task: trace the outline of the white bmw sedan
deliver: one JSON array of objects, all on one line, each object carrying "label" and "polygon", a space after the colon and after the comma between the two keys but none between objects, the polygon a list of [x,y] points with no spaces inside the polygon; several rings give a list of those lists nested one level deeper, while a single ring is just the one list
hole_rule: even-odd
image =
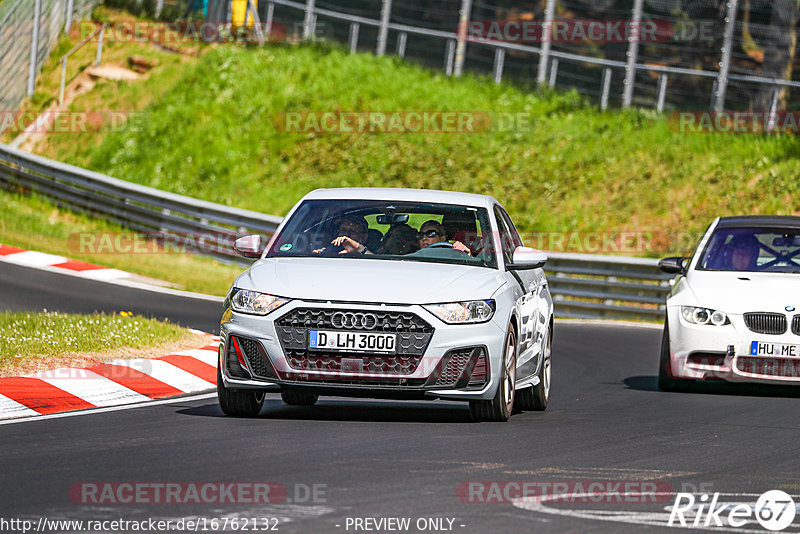
[{"label": "white bmw sedan", "polygon": [[547,257],[539,251],[525,247],[505,209],[493,198],[481,195],[427,190],[355,188],[313,191],[304,197],[290,212],[264,248],[258,235],[237,240],[238,253],[258,260],[236,279],[226,298],[220,331],[218,397],[222,411],[231,416],[254,416],[261,410],[266,392],[280,392],[285,404],[311,406],[323,395],[408,399],[443,399],[467,402],[475,420],[506,421],[514,410],[545,410],[549,401],[554,307],[542,268]]},{"label": "white bmw sedan", "polygon": [[800,234],[800,218],[776,216],[740,216],[718,218],[709,227],[691,258],[665,258],[658,264],[663,271],[679,275],[667,300],[667,310],[659,366],[658,385],[663,390],[675,390],[692,381],[707,380],[792,384],[800,382]]}]

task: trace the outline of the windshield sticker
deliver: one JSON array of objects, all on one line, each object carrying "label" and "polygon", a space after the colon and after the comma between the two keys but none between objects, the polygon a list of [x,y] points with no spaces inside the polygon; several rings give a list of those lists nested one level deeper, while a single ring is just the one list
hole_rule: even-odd
[{"label": "windshield sticker", "polygon": [[293,247],[293,245],[289,243],[288,243],[281,245],[281,246],[279,250],[283,252],[285,252],[291,250]]}]

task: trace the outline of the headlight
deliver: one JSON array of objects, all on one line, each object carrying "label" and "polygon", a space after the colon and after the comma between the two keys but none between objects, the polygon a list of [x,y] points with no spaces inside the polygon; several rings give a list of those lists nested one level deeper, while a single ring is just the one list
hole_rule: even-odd
[{"label": "headlight", "polygon": [[424,307],[443,321],[450,324],[480,323],[488,321],[492,318],[495,310],[495,304],[494,300],[480,300],[476,301],[470,301],[428,305]]},{"label": "headlight", "polygon": [[682,317],[688,322],[694,324],[721,326],[727,324],[731,324],[727,316],[724,312],[716,310],[699,307],[686,306],[682,306],[681,311]]},{"label": "headlight", "polygon": [[290,300],[288,299],[249,290],[237,290],[231,299],[231,304],[234,311],[242,313],[261,315],[265,315],[276,309]]}]

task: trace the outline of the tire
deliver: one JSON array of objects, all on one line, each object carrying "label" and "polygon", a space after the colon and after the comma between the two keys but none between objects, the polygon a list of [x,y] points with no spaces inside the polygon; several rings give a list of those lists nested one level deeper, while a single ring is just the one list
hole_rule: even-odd
[{"label": "tire", "polygon": [[657,384],[659,389],[663,391],[678,391],[684,389],[687,383],[685,380],[676,379],[673,374],[671,368],[670,347],[668,321],[665,317],[664,330],[662,336],[662,340],[660,352],[658,378]]},{"label": "tire", "polygon": [[319,397],[317,394],[293,390],[281,391],[281,397],[284,403],[291,406],[313,406],[317,401]]},{"label": "tire", "polygon": [[472,419],[476,421],[504,422],[508,420],[514,408],[515,395],[517,350],[515,332],[510,326],[506,338],[503,362],[500,379],[495,396],[490,400],[482,400],[470,401],[469,406]]},{"label": "tire", "polygon": [[517,392],[517,398],[515,402],[518,404],[518,409],[530,411],[545,411],[548,405],[550,391],[551,379],[552,343],[553,337],[552,326],[550,326],[547,333],[546,342],[543,352],[543,356],[542,363],[537,374],[539,381],[537,385],[526,388]]},{"label": "tire", "polygon": [[244,390],[236,390],[228,388],[223,383],[219,367],[217,373],[217,390],[218,400],[221,408],[224,413],[229,416],[240,417],[254,417],[258,415],[262,408],[264,403],[265,395],[264,391]]}]

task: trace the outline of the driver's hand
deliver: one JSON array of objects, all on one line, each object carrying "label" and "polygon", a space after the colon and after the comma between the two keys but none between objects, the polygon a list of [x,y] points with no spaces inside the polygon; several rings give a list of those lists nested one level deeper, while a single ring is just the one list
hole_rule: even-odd
[{"label": "driver's hand", "polygon": [[464,244],[459,241],[455,241],[452,246],[453,249],[469,254],[471,254],[471,252]]}]

